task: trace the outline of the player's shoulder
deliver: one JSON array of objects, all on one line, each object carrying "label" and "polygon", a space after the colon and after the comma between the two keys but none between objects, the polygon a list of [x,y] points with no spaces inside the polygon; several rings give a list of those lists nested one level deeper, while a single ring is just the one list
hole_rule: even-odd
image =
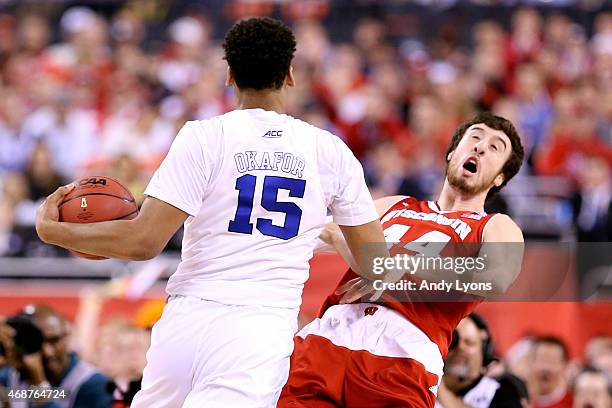
[{"label": "player's shoulder", "polygon": [[398,208],[405,209],[413,210],[419,212],[440,212],[435,208],[436,204],[429,200],[416,198],[416,197],[408,195],[396,195],[394,196],[389,196],[380,198],[375,201],[379,202],[379,203],[388,205],[389,210]]},{"label": "player's shoulder", "polygon": [[193,120],[185,122],[183,129],[191,133],[200,143],[209,144],[213,141],[223,136],[223,127],[222,123],[224,114],[205,119]]},{"label": "player's shoulder", "polygon": [[504,213],[491,213],[487,214],[489,218],[488,224],[497,228],[505,228],[520,229],[514,220],[508,215]]},{"label": "player's shoulder", "polygon": [[490,214],[490,218],[487,220],[485,228],[483,232],[483,240],[491,242],[524,242],[522,231],[516,223],[509,215],[501,213]]},{"label": "player's shoulder", "polygon": [[225,116],[232,112],[229,112],[224,114],[215,116],[210,118],[202,119],[198,119],[187,121],[184,125],[191,127],[194,131],[199,132],[205,132],[214,128],[220,126],[224,119],[229,117]]},{"label": "player's shoulder", "polygon": [[309,126],[313,129],[312,133],[314,136],[319,152],[321,152],[322,157],[335,161],[341,157],[354,159],[355,158],[354,154],[342,138],[328,130],[323,129],[313,125],[309,124]]},{"label": "player's shoulder", "polygon": [[380,217],[382,217],[388,213],[388,212],[397,207],[400,203],[404,203],[405,206],[409,205],[410,202],[415,200],[417,200],[410,196],[397,195],[393,196],[387,196],[378,198],[374,201],[375,205]]},{"label": "player's shoulder", "polygon": [[322,128],[298,118],[295,118],[290,116],[293,126],[299,130],[308,133],[318,141],[337,143],[342,141],[338,136],[328,130]]}]

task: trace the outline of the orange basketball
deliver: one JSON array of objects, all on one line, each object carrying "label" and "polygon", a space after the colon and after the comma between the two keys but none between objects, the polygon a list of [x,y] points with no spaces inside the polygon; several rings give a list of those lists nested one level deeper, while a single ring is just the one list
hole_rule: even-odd
[{"label": "orange basketball", "polygon": [[[130,191],[114,178],[103,176],[90,176],[74,181],[76,186],[64,199],[59,207],[59,222],[88,223],[135,218],[138,214],[138,207]],[[69,251],[75,255],[89,259],[105,259],[107,258],[73,251]]]}]

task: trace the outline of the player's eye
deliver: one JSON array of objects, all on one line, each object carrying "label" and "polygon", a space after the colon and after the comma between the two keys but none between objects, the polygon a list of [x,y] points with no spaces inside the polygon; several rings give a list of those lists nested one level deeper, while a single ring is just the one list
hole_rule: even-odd
[{"label": "player's eye", "polygon": [[499,150],[497,146],[495,145],[493,145],[491,146],[494,151],[498,151]]},{"label": "player's eye", "polygon": [[480,137],[476,135],[474,135],[471,137],[475,140],[479,141],[480,139]]}]

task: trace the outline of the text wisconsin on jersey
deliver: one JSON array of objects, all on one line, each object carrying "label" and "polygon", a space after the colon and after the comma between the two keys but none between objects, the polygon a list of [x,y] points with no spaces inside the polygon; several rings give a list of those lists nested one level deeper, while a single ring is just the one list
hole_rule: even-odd
[{"label": "text wisconsin on jersey", "polygon": [[416,220],[431,221],[440,225],[450,226],[463,241],[472,230],[471,227],[465,222],[457,218],[448,218],[442,214],[434,213],[425,213],[407,209],[401,209],[388,212],[381,220],[381,224],[395,217],[402,217]]}]

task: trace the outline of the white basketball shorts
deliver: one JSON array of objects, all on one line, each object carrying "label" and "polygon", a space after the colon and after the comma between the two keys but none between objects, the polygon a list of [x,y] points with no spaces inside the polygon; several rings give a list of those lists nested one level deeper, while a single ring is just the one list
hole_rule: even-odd
[{"label": "white basketball shorts", "polygon": [[238,408],[275,407],[282,388],[288,377],[290,356],[293,350],[293,337],[297,327],[297,309],[286,309],[252,305],[245,306],[227,305],[188,296],[172,296],[165,308],[162,317],[153,328],[150,348],[147,353],[147,364],[144,371],[141,389],[134,398],[132,408],[171,408],[180,407],[195,408],[234,407]]}]

